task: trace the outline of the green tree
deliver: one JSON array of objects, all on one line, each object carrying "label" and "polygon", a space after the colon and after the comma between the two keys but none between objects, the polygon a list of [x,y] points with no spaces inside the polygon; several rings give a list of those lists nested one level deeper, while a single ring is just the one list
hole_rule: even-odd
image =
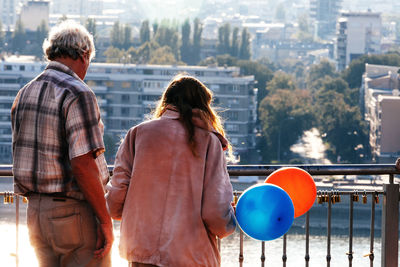
[{"label": "green tree", "polygon": [[180,52],[182,61],[189,63],[191,63],[192,52],[191,49],[191,43],[190,38],[191,28],[190,24],[189,19],[186,19],[182,25],[181,28],[181,43]]},{"label": "green tree", "polygon": [[191,64],[197,64],[200,60],[200,54],[202,43],[201,44],[203,27],[199,18],[195,18],[193,23],[194,27],[193,36],[192,49],[193,53],[192,54],[193,56]]},{"label": "green tree", "polygon": [[151,57],[148,63],[150,64],[163,65],[171,65],[177,64],[181,63],[177,60],[176,59],[172,50],[169,46],[164,46],[155,50],[151,53]]},{"label": "green tree", "polygon": [[293,91],[296,87],[294,79],[294,77],[281,71],[277,71],[276,73],[275,71],[273,78],[268,82],[267,86],[267,90],[268,94],[275,93],[277,90],[282,89]]},{"label": "green tree", "polygon": [[237,27],[236,26],[233,30],[232,34],[231,47],[230,54],[235,57],[238,57],[239,55],[239,28]]},{"label": "green tree", "polygon": [[262,138],[260,141],[259,146],[263,147],[262,152],[263,162],[270,162],[279,158],[284,162],[289,162],[289,158],[286,156],[289,152],[289,148],[301,137],[304,131],[310,129],[314,118],[311,103],[312,98],[307,90],[286,90],[278,89],[263,99],[260,104],[259,109],[259,113],[262,132]]},{"label": "green tree", "polygon": [[144,20],[141,25],[140,30],[140,43],[141,45],[145,43],[150,41],[150,27],[149,22],[148,20]]},{"label": "green tree", "polygon": [[251,55],[250,48],[250,35],[247,30],[247,28],[243,28],[241,35],[241,41],[239,53],[239,58],[242,59],[246,60],[250,59]]},{"label": "green tree", "polygon": [[111,46],[110,45],[104,53],[104,54],[106,57],[106,62],[109,63],[120,63],[122,58],[123,58],[125,54],[124,50],[122,50],[118,48]]},{"label": "green tree", "polygon": [[275,17],[278,21],[285,22],[286,20],[286,11],[285,13],[286,8],[284,3],[279,3],[276,8]]},{"label": "green tree", "polygon": [[177,29],[169,25],[165,24],[159,26],[156,35],[154,39],[161,47],[164,46],[169,46],[172,50],[175,56],[175,58],[180,59],[179,42],[180,37]]},{"label": "green tree", "polygon": [[308,18],[306,14],[303,14],[298,17],[298,25],[297,39],[304,42],[312,41],[313,40],[313,36],[310,31],[309,29],[308,22]]},{"label": "green tree", "polygon": [[43,55],[42,46],[44,39],[47,37],[49,29],[48,28],[47,24],[43,19],[40,24],[37,28],[36,33],[36,38],[34,52],[35,56],[39,57],[39,58]]},{"label": "green tree", "polygon": [[26,35],[23,23],[22,23],[21,19],[18,19],[16,22],[15,29],[12,35],[12,47],[15,53],[16,52],[23,52],[24,49],[26,45]]},{"label": "green tree", "polygon": [[5,35],[3,31],[3,26],[1,20],[0,21],[0,49],[3,49],[4,48],[5,40]]},{"label": "green tree", "polygon": [[365,124],[362,120],[358,106],[351,106],[347,104],[344,98],[344,95],[332,90],[322,90],[316,95],[315,112],[316,119],[318,122],[318,127],[323,136],[323,140],[328,143],[328,157],[335,162],[339,155],[342,162],[355,163],[360,162],[361,156],[364,152],[366,148],[366,128]]},{"label": "green tree", "polygon": [[122,48],[127,50],[132,44],[132,27],[130,25],[126,24],[123,26],[122,37]]},{"label": "green tree", "polygon": [[242,75],[254,75],[254,77],[257,82],[258,91],[257,96],[258,103],[260,103],[264,98],[267,94],[266,85],[273,77],[273,72],[266,66],[255,61],[245,60],[239,60],[236,65],[240,67],[240,70]]},{"label": "green tree", "polygon": [[159,26],[158,22],[156,21],[152,24],[153,32],[153,38],[156,36]]},{"label": "green tree", "polygon": [[230,25],[229,23],[225,23],[225,24],[219,27],[218,30],[218,38],[217,49],[217,53],[221,55],[224,54],[229,54],[230,52]]},{"label": "green tree", "polygon": [[383,65],[396,66],[400,66],[400,55],[396,53],[389,53],[382,55],[365,55],[359,58],[352,61],[349,65],[342,73],[343,78],[348,84],[350,88],[359,88],[361,85],[362,76],[365,71],[365,65],[366,63],[370,64]]},{"label": "green tree", "polygon": [[111,46],[118,48],[122,48],[123,36],[123,35],[119,21],[115,21],[111,30],[110,34],[110,38]]},{"label": "green tree", "polygon": [[85,26],[89,33],[91,33],[93,37],[95,44],[97,41],[97,34],[96,19],[92,18],[88,18],[85,23]]},{"label": "green tree", "polygon": [[334,64],[331,63],[327,60],[322,60],[319,64],[315,64],[311,66],[309,71],[308,74],[307,82],[308,84],[312,84],[314,82],[319,79],[324,78],[327,76],[332,77],[337,77],[340,75],[336,72]]}]

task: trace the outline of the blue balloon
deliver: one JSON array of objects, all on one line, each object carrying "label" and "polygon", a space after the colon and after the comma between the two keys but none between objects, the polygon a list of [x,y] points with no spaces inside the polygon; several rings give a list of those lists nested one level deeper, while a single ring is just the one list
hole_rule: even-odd
[{"label": "blue balloon", "polygon": [[238,200],[236,207],[236,219],[242,231],[252,238],[263,241],[273,240],[285,234],[290,228],[294,219],[294,207],[291,199],[287,193],[281,188],[272,184],[262,184],[258,185],[255,185],[245,190]]}]

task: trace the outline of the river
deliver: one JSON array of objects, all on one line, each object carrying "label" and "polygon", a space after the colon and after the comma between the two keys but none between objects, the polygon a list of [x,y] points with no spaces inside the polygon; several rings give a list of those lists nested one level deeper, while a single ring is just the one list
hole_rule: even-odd
[{"label": "river", "polygon": [[[15,266],[16,237],[15,216],[14,205],[0,205],[0,257],[1,261],[0,265],[6,267]],[[325,158],[323,145],[318,133],[315,129],[305,133],[303,137],[298,144],[292,146],[291,151],[300,154],[309,163],[330,164]],[[287,267],[292,267],[305,266],[305,239],[304,230],[299,227],[296,228],[292,227],[287,236]],[[309,267],[315,267],[326,266],[327,244],[326,229],[320,229],[317,231],[312,229],[311,232],[309,248],[310,260]],[[37,267],[37,261],[33,250],[29,243],[27,229],[25,221],[24,211],[26,204],[21,203],[21,223],[19,227],[19,267]],[[334,234],[338,232],[333,231],[331,239],[331,254],[332,258],[330,267],[341,267],[349,265],[347,253],[349,249],[349,241],[347,235]],[[223,267],[239,266],[239,233],[235,232],[234,234],[222,240],[221,256]],[[353,266],[358,267],[369,266],[369,258],[363,256],[369,252],[370,242],[368,236],[364,233],[353,238]],[[257,266],[261,266],[261,242],[255,240],[244,235],[244,259],[243,266],[250,267]],[[270,267],[282,266],[282,238],[271,241],[265,242],[265,266],[272,266]],[[113,267],[127,266],[127,262],[119,257],[118,251],[119,231],[119,224],[115,223],[115,242],[112,251]],[[375,258],[374,266],[380,267],[380,238],[375,238],[374,247]],[[0,179],[0,191],[11,191],[9,178],[5,179]],[[346,228],[346,224],[341,226]]]}]

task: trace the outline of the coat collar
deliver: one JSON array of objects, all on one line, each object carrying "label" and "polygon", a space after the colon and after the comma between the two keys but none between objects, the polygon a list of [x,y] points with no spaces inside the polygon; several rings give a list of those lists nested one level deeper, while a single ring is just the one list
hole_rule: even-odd
[{"label": "coat collar", "polygon": [[[206,130],[211,132],[215,134],[218,138],[221,143],[223,150],[226,150],[228,147],[228,142],[226,138],[219,133],[210,125],[202,120],[199,115],[200,111],[201,110],[195,109],[193,109],[193,112],[192,121],[195,126]],[[162,114],[161,119],[176,119],[176,120],[180,118],[180,115],[176,108],[172,106],[168,106],[165,112]]]}]

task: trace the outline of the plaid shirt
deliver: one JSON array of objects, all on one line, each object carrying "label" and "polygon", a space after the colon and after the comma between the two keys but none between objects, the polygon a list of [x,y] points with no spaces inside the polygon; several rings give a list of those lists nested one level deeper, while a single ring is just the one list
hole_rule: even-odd
[{"label": "plaid shirt", "polygon": [[68,67],[56,61],[51,61],[44,71],[19,91],[11,108],[13,159],[14,192],[24,195],[30,192],[43,193],[54,193],[58,192],[77,199],[85,199],[80,191],[72,172],[70,159],[92,152],[96,158],[96,162],[100,171],[100,178],[104,186],[109,181],[109,175],[104,155],[103,131],[104,127],[100,117],[100,112],[95,95],[91,89]]}]

